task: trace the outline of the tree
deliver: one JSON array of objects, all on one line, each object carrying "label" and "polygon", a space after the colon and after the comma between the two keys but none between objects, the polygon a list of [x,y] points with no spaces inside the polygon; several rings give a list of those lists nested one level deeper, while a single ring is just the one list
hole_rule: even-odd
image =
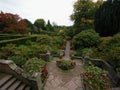
[{"label": "tree", "polygon": [[95,28],[96,32],[100,33],[101,36],[111,36],[119,32],[120,32],[120,0],[107,0],[107,1],[102,4],[104,5],[101,5],[101,6],[97,11],[95,15],[95,21],[94,25],[95,23]]},{"label": "tree", "polygon": [[33,29],[33,24],[27,19],[23,19],[23,20],[26,24],[27,27],[30,32],[35,32],[33,31],[34,27]]},{"label": "tree", "polygon": [[43,29],[41,30],[45,30],[45,24],[46,24],[44,20],[45,19],[37,19],[34,23],[34,25],[39,29],[37,30]]},{"label": "tree", "polygon": [[71,19],[74,23],[74,28],[76,29],[75,33],[78,33],[82,30],[93,28],[94,27],[93,23],[94,25],[93,21],[94,23],[94,15],[96,10],[99,6],[102,2],[102,0],[101,1],[101,2],[100,4],[100,0],[97,1],[99,2],[93,2],[93,0],[77,0],[77,2],[75,2],[74,7],[74,12],[71,16]]},{"label": "tree", "polygon": [[49,20],[48,21],[46,25],[47,32],[48,31],[54,31],[54,29],[51,24]]},{"label": "tree", "polygon": [[0,15],[0,29],[1,31],[0,32],[3,33],[19,33],[23,34],[28,33],[28,32],[25,22],[23,21],[22,20],[18,15],[10,13],[5,13],[1,12]]}]

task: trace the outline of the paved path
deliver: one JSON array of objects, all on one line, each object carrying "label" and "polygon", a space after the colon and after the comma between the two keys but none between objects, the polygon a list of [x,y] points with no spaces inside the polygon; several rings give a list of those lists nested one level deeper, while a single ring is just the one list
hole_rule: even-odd
[{"label": "paved path", "polygon": [[59,58],[54,58],[54,60],[47,65],[48,70],[49,72],[49,76],[45,85],[44,90],[83,90],[82,87],[80,76],[80,74],[82,70],[82,65],[80,61],[76,60],[74,61],[76,61],[76,65],[75,68],[69,71],[65,72],[60,69],[56,66],[56,60]]},{"label": "paved path", "polygon": [[[49,72],[49,76],[47,80],[45,85],[44,90],[83,90],[80,76],[80,73],[83,71],[82,64],[80,61],[81,60],[74,60],[76,63],[76,65],[74,69],[67,71],[68,72],[63,71],[56,66],[56,60],[58,60],[58,58],[54,58],[53,61],[49,62],[47,66],[48,72]],[[68,40],[66,44],[65,56],[64,58],[69,60],[70,58],[70,43]]]},{"label": "paved path", "polygon": [[68,60],[70,59],[70,41],[67,41],[66,44],[65,53],[65,57],[64,58]]}]

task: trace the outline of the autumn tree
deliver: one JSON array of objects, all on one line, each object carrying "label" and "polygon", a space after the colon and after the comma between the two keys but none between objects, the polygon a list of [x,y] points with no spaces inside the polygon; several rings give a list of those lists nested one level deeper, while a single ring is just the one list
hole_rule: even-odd
[{"label": "autumn tree", "polygon": [[18,15],[10,13],[5,13],[1,12],[0,15],[0,29],[1,31],[0,32],[3,33],[18,33],[23,34],[28,33],[28,30],[27,30],[25,22],[21,21],[22,20]]}]

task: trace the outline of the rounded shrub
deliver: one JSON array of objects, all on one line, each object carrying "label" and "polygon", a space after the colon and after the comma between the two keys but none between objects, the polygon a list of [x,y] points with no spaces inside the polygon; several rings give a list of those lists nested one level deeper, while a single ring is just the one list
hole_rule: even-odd
[{"label": "rounded shrub", "polygon": [[45,63],[46,62],[41,59],[36,58],[32,58],[30,59],[25,63],[24,68],[25,72],[30,75],[32,75],[36,72],[41,72],[42,69],[45,64]]},{"label": "rounded shrub", "polygon": [[83,30],[85,31],[81,31],[80,33],[73,37],[73,44],[75,49],[84,48],[89,47],[93,47],[94,46],[95,47],[100,43],[101,39],[98,33],[97,33],[93,30]]}]

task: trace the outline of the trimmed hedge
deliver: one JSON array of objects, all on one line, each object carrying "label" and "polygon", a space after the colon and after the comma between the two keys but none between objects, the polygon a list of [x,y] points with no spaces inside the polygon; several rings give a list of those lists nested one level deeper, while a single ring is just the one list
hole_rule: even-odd
[{"label": "trimmed hedge", "polygon": [[10,43],[19,45],[20,44],[24,44],[27,40],[36,41],[36,38],[38,37],[34,36],[31,36],[27,37],[19,38],[8,40],[4,40],[0,41],[0,46],[5,46],[6,44],[10,44]]},{"label": "trimmed hedge", "polygon": [[25,37],[26,36],[18,35],[6,35],[4,36],[0,36],[0,41],[4,40],[8,40],[13,39]]}]

